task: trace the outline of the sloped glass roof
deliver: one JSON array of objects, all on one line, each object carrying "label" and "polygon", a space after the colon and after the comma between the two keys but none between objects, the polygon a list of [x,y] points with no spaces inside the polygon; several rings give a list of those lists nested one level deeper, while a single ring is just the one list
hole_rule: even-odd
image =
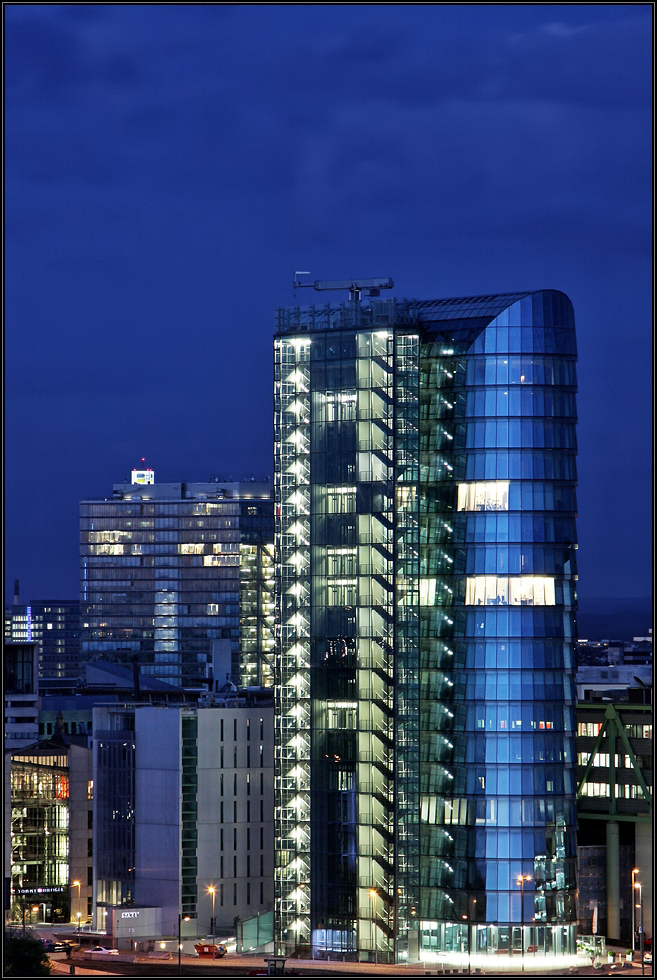
[{"label": "sloped glass roof", "polygon": [[490,295],[434,300],[416,301],[414,305],[420,323],[425,324],[432,321],[457,320],[484,317],[492,320],[500,313],[519,300],[530,294],[529,292],[517,292],[515,293]]}]

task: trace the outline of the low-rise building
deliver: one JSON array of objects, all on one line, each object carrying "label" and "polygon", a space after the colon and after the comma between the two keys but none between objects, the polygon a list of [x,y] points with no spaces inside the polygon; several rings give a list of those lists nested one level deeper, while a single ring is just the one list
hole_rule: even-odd
[{"label": "low-rise building", "polygon": [[94,892],[95,926],[103,932],[116,919],[111,908],[160,908],[161,936],[175,936],[181,914],[183,937],[234,935],[236,922],[273,909],[274,832],[273,827],[273,704],[270,691],[249,691],[242,697],[208,697],[205,704],[161,707],[133,703],[101,706],[94,709],[95,838],[97,846]]},{"label": "low-rise building", "polygon": [[607,695],[605,700],[578,702],[576,744],[577,762],[578,859],[579,863],[578,902],[580,932],[591,935],[595,920],[597,931],[612,940],[632,944],[633,926],[636,939],[640,916],[633,917],[635,903],[632,896],[633,880],[641,884],[646,937],[652,938],[652,875],[653,713],[651,704],[614,701]]}]

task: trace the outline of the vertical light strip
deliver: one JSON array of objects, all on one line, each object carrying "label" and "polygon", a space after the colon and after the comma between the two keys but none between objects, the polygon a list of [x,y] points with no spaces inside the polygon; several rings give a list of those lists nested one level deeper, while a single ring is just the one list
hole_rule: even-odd
[{"label": "vertical light strip", "polygon": [[419,822],[420,818],[419,685],[420,622],[419,611],[419,337],[415,335],[397,335],[396,342],[395,383],[396,413],[395,435],[396,505],[396,548],[395,705],[396,788],[395,811],[396,851],[395,858],[397,907],[396,912],[397,961],[415,956],[419,940],[420,874]]},{"label": "vertical light strip", "polygon": [[359,607],[357,612],[359,705],[358,710],[358,884],[358,950],[373,960],[391,962],[394,949],[394,785],[395,781],[393,644],[394,638],[394,588],[393,565],[394,554],[393,427],[394,398],[393,377],[393,333],[387,330],[358,334],[359,361],[358,366],[358,480],[363,488],[363,498],[373,501],[369,514],[363,510],[358,517],[358,535]]},{"label": "vertical light strip", "polygon": [[276,341],[275,444],[276,533],[278,589],[277,594],[279,632],[276,654],[276,728],[275,733],[276,935],[288,953],[310,940],[310,590],[309,586],[310,488],[309,426],[310,420],[310,341],[306,338]]}]

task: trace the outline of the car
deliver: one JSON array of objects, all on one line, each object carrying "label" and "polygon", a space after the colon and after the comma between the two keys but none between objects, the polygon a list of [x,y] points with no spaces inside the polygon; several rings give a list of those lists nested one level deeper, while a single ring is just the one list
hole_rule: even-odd
[{"label": "car", "polygon": [[45,952],[56,952],[56,945],[53,941],[42,939],[41,941],[43,945]]},{"label": "car", "polygon": [[113,954],[118,955],[118,949],[113,949],[107,948],[100,946],[95,946],[88,951],[92,953],[109,954]]}]

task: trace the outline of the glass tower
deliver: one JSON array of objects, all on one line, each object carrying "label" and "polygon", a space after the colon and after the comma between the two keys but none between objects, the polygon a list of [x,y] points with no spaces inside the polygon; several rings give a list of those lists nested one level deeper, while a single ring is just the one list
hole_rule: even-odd
[{"label": "glass tower", "polygon": [[141,672],[172,684],[202,689],[213,669],[215,686],[224,684],[227,676],[246,686],[270,686],[273,682],[272,653],[274,638],[273,557],[273,505],[271,483],[221,483],[167,484],[116,484],[112,500],[80,502],[80,553],[81,651],[83,659],[130,663],[136,655]]},{"label": "glass tower", "polygon": [[572,305],[564,293],[548,291],[422,302],[379,300],[280,310],[275,343],[275,468],[279,638],[276,655],[277,939],[281,949],[391,962],[423,960],[462,964],[495,954],[495,970],[511,969],[522,954],[563,964],[575,953],[574,665],[576,348]]}]

